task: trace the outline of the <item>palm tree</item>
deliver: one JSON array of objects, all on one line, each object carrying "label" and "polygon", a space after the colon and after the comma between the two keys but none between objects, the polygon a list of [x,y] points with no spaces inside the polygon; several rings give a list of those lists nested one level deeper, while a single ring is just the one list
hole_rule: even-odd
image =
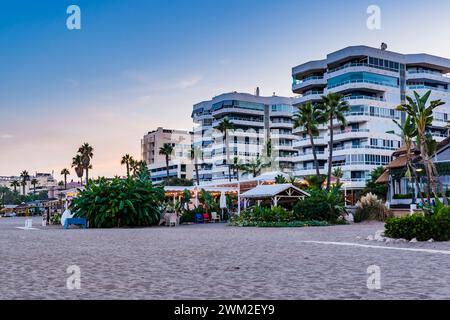
[{"label": "palm tree", "polygon": [[27,182],[28,181],[30,177],[28,171],[25,170],[20,173],[20,176],[22,180],[21,179],[21,183],[23,190],[23,195],[25,196],[26,191],[25,190]]},{"label": "palm tree", "polygon": [[[414,90],[414,99],[408,96],[406,98],[408,102],[407,104],[403,104],[397,107],[397,110],[403,111],[410,116],[416,127],[420,151],[421,156],[424,163],[426,173],[429,185],[430,186],[436,198],[438,194],[436,188],[434,177],[437,176],[438,178],[441,193],[443,193],[442,183],[440,183],[439,174],[434,164],[431,159],[427,145],[427,129],[432,125],[433,119],[433,110],[438,107],[445,104],[445,103],[440,100],[431,101],[428,106],[427,104],[431,93],[431,90],[424,94],[426,95],[421,96]],[[443,196],[444,204],[448,205],[447,197]]]},{"label": "palm tree", "polygon": [[335,179],[336,177],[336,185],[338,185],[339,186],[341,182],[341,178],[342,179],[344,174],[342,168],[338,167],[334,169],[332,174]]},{"label": "palm tree", "polygon": [[89,169],[92,169],[91,160],[93,157],[93,151],[94,151],[93,147],[88,144],[90,143],[85,143],[78,149],[78,153],[80,154],[82,162],[83,169],[86,171],[86,185],[88,184],[89,180]]},{"label": "palm tree", "polygon": [[130,164],[135,161],[134,160],[133,157],[128,154],[126,154],[122,157],[121,161],[121,165],[126,165],[127,178],[128,177],[130,177]]},{"label": "palm tree", "polygon": [[327,177],[327,190],[330,190],[331,183],[332,167],[333,152],[334,138],[334,120],[335,120],[344,127],[346,124],[345,113],[349,111],[350,109],[348,102],[342,100],[342,95],[335,93],[330,93],[326,96],[322,96],[322,99],[318,107],[321,112],[321,121],[325,122],[329,122],[329,133],[330,137],[329,144],[328,170]]},{"label": "palm tree", "polygon": [[10,185],[10,186],[14,188],[14,193],[18,192],[17,191],[17,187],[20,187],[20,185],[19,181],[15,180],[13,180]]},{"label": "palm tree", "polygon": [[320,111],[310,101],[308,103],[298,106],[298,110],[294,116],[294,129],[301,127],[303,127],[306,132],[310,138],[310,142],[312,149],[313,157],[314,161],[314,165],[316,169],[316,175],[318,176],[320,175],[319,162],[318,164],[317,154],[314,143],[314,137],[319,136],[319,131],[318,126],[320,123],[321,117]]},{"label": "palm tree", "polygon": [[198,160],[200,153],[201,155],[201,151],[198,147],[192,146],[191,153],[191,159],[194,160],[194,165],[196,176],[196,180],[197,186],[200,185],[199,168]]},{"label": "palm tree", "polygon": [[260,157],[259,156],[255,159],[254,159],[250,162],[244,165],[243,166],[243,172],[248,174],[252,174],[254,178],[260,175],[262,171],[263,168],[270,167],[270,163],[263,163]]},{"label": "palm tree", "polygon": [[67,190],[67,176],[70,175],[70,171],[66,168],[64,168],[61,172],[60,174],[64,176],[64,189]]},{"label": "palm tree", "polygon": [[166,163],[167,179],[168,181],[170,173],[169,170],[169,166],[170,156],[172,155],[173,151],[173,145],[169,143],[165,143],[163,146],[163,147],[160,148],[159,153],[160,154],[165,156]]},{"label": "palm tree", "polygon": [[231,167],[233,171],[233,175],[236,175],[238,182],[239,180],[239,175],[240,171],[243,167],[242,161],[237,157],[234,157],[233,160],[233,164],[232,162]]},{"label": "palm tree", "polygon": [[31,181],[31,185],[33,185],[34,194],[36,194],[36,185],[39,183],[37,179],[33,178]]},{"label": "palm tree", "polygon": [[224,118],[219,124],[216,128],[218,130],[222,133],[223,137],[223,140],[226,145],[226,164],[228,167],[228,172],[229,180],[231,183],[231,173],[230,162],[229,147],[229,143],[228,134],[229,130],[234,130],[235,128],[234,124],[229,121],[228,118]]},{"label": "palm tree", "polygon": [[82,180],[84,173],[83,163],[82,160],[81,155],[77,154],[72,160],[72,168],[75,168],[75,171],[78,178],[80,179],[81,185],[83,185],[83,178]]},{"label": "palm tree", "polygon": [[[413,145],[413,141],[417,135],[417,130],[414,123],[409,115],[408,115],[404,123],[402,124],[395,120],[393,121],[397,126],[400,130],[402,140],[406,150],[406,162],[407,172],[406,176],[411,177],[412,174],[414,177],[416,187],[421,197],[423,204],[424,200],[422,194],[420,191],[420,187],[416,169],[413,165],[411,156]],[[415,194],[413,191],[413,203],[415,203]],[[389,131],[386,133],[395,134],[395,131]],[[427,196],[429,200],[429,190],[427,190]]]}]

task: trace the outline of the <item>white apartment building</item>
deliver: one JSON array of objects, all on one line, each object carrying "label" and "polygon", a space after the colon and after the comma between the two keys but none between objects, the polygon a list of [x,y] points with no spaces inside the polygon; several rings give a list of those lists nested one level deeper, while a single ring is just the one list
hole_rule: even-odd
[{"label": "white apartment building", "polygon": [[[31,183],[32,180],[35,179],[37,180],[36,189],[36,194],[44,191],[47,192],[52,189],[57,187],[58,183],[54,178],[53,174],[47,173],[37,173],[33,176],[32,174],[26,182],[25,191],[26,194],[34,193],[34,187]],[[12,190],[14,189],[11,185],[12,181],[17,181],[20,183],[22,182],[22,178],[19,176],[0,176],[0,186],[7,187]],[[17,189],[17,190],[21,195],[23,188],[21,184]]]},{"label": "white apartment building", "polygon": [[159,128],[146,134],[141,141],[141,148],[142,158],[147,164],[151,174],[152,182],[156,184],[164,182],[167,177],[167,168],[165,155],[159,153],[160,149],[164,144],[168,143],[173,146],[173,152],[170,157],[169,168],[169,177],[172,178],[193,179],[193,167],[191,158],[191,154],[193,138],[193,132],[185,130],[176,130],[159,127]]},{"label": "white apartment building", "polygon": [[[440,99],[447,103],[437,109],[434,115],[435,120],[429,131],[438,142],[448,136],[447,122],[450,118],[450,60],[426,54],[402,54],[365,46],[353,46],[331,53],[323,60],[311,61],[292,68],[293,83],[292,87],[293,93],[300,94],[295,99],[294,105],[300,105],[309,101],[314,103],[319,101],[323,95],[333,92],[339,93],[351,106],[351,111],[346,115],[347,123],[345,127],[335,126],[333,162],[333,167],[341,167],[344,172],[344,185],[347,190],[356,190],[364,188],[372,170],[379,166],[389,164],[393,151],[401,146],[401,137],[386,132],[393,131],[399,134],[399,130],[392,120],[404,121],[405,115],[394,108],[406,101],[405,96],[412,96],[415,90],[421,95],[431,90],[430,101]],[[303,129],[299,128],[293,132],[300,137],[294,144],[299,153],[295,161],[295,175],[301,177],[315,174],[311,143]],[[321,173],[327,174],[329,144],[328,127],[324,124],[320,129],[320,135],[314,139],[318,156]]]},{"label": "white apartment building", "polygon": [[[232,164],[235,157],[243,164],[250,162],[258,157],[266,157],[265,163],[271,163],[271,169],[281,170],[288,173],[293,173],[294,165],[293,160],[297,153],[293,146],[293,141],[298,138],[292,134],[293,99],[289,98],[276,96],[266,97],[259,96],[259,88],[255,95],[235,92],[222,94],[210,100],[199,103],[193,106],[192,117],[196,126],[194,130],[194,147],[200,151],[199,162],[200,166],[199,175],[201,183],[214,182],[224,182],[229,181],[226,147],[222,133],[216,129],[223,119],[227,119],[234,125],[235,129],[230,131],[228,140],[230,161]],[[232,173],[231,179],[235,181],[239,178],[236,172]],[[272,142],[268,148],[268,141]]]}]

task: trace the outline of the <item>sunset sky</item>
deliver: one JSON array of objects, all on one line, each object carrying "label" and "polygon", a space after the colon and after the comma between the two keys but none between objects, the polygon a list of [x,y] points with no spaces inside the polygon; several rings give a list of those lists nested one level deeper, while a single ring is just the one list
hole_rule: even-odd
[{"label": "sunset sky", "polygon": [[[119,159],[127,152],[138,158],[140,154],[140,140],[145,133],[161,126],[169,128],[192,129],[191,115],[193,104],[228,91],[252,92],[259,85],[262,95],[276,94],[291,96],[291,68],[308,60],[324,59],[327,53],[352,45],[368,45],[377,47],[385,41],[391,50],[406,53],[424,52],[450,58],[449,20],[450,0],[371,1],[231,0],[161,0],[155,1],[133,0],[39,0],[3,0],[0,5],[0,175],[16,175],[22,170],[59,173],[64,167],[70,168],[71,159],[82,142],[88,142],[95,147],[92,176],[111,176],[125,173]],[[366,27],[367,7],[373,3],[382,9],[382,30],[370,30]],[[66,9],[72,3],[81,7],[82,30],[66,29]]]}]

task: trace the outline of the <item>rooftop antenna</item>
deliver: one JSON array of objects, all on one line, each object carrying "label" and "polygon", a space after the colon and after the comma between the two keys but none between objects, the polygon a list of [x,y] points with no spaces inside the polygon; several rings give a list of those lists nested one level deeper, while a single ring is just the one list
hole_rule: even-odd
[{"label": "rooftop antenna", "polygon": [[255,95],[259,97],[260,95],[260,89],[258,86],[255,91]]},{"label": "rooftop antenna", "polygon": [[386,51],[388,47],[386,43],[383,42],[381,45],[381,49],[382,51]]}]

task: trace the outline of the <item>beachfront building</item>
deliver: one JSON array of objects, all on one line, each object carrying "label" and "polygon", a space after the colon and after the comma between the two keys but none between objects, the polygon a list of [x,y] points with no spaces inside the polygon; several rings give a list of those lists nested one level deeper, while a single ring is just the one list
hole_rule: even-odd
[{"label": "beachfront building", "polygon": [[164,146],[167,143],[173,145],[173,152],[170,157],[169,168],[169,178],[192,179],[193,177],[193,168],[191,156],[193,132],[186,130],[176,130],[159,127],[155,130],[150,132],[143,137],[141,144],[142,159],[146,162],[151,173],[152,182],[157,184],[163,182],[167,177],[167,168],[165,155],[160,154],[160,148]]},{"label": "beachfront building", "polygon": [[[58,183],[51,173],[35,173],[35,175],[30,175],[29,179],[26,182],[25,188],[25,192],[27,195],[35,192],[38,193],[43,192],[47,192],[57,187]],[[0,176],[0,186],[7,187],[12,190],[14,189],[11,185],[12,181],[17,181],[20,183],[22,182],[22,178],[19,176]],[[23,187],[21,185],[17,187],[17,191],[22,194]],[[35,187],[30,183],[35,179],[37,182]]]},{"label": "beachfront building", "polygon": [[[348,190],[359,190],[363,188],[373,169],[381,165],[386,165],[391,162],[393,152],[401,146],[401,137],[387,132],[393,131],[399,135],[399,130],[392,120],[402,121],[406,117],[400,112],[396,111],[395,107],[406,101],[405,96],[413,96],[413,91],[417,91],[421,96],[431,89],[430,101],[440,99],[447,104],[435,110],[433,126],[428,130],[439,143],[448,136],[447,122],[450,118],[450,76],[450,60],[426,54],[402,54],[365,46],[353,46],[331,53],[323,60],[306,62],[292,69],[293,82],[292,91],[299,95],[296,99],[295,106],[309,102],[316,103],[325,95],[331,92],[339,93],[351,105],[351,109],[346,116],[347,124],[344,128],[336,124],[333,147],[334,151],[332,163],[332,167],[342,167],[344,174],[344,187]],[[299,128],[293,132],[300,137],[294,144],[299,153],[295,163],[296,175],[300,177],[315,174],[311,143],[303,129]],[[329,144],[328,126],[324,125],[320,127],[320,135],[314,139],[319,161],[320,171],[326,175],[328,165],[327,160]]]},{"label": "beachfront building", "polygon": [[[259,157],[264,164],[271,164],[269,170],[277,169],[284,172],[293,173],[294,166],[293,159],[297,153],[293,146],[293,141],[298,138],[292,134],[292,119],[293,113],[292,98],[275,96],[265,97],[259,95],[259,88],[254,95],[245,93],[232,92],[219,95],[210,100],[199,103],[193,106],[192,117],[196,125],[194,129],[194,148],[200,151],[198,156],[199,172],[199,179],[201,183],[218,182],[235,181],[244,176],[248,177],[250,175],[233,169],[229,175],[228,166],[238,160],[239,164],[244,164],[254,161]],[[234,125],[234,130],[229,130],[228,142],[224,138],[224,134],[216,129],[225,118]],[[227,143],[229,149],[227,154]]]}]

